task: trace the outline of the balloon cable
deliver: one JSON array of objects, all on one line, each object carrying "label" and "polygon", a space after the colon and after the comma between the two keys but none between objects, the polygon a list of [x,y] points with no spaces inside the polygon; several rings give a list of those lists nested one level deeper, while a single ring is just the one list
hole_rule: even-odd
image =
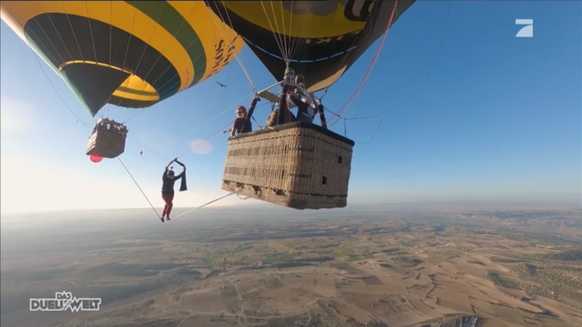
[{"label": "balloon cable", "polygon": [[206,203],[202,205],[191,209],[173,218],[178,218],[204,207],[208,205],[223,199],[230,196],[234,195],[236,193],[230,193],[228,194],[223,196],[215,199]]},{"label": "balloon cable", "polygon": [[449,19],[450,17],[451,1],[449,0],[448,4],[447,15],[444,30],[439,49],[429,72],[423,81],[415,91],[407,99],[395,106],[389,109],[383,111],[379,113],[361,117],[352,117],[350,118],[344,117],[345,113],[343,115],[339,115],[331,111],[327,111],[331,114],[337,117],[346,119],[347,120],[361,120],[374,118],[385,115],[396,110],[408,102],[415,97],[418,92],[422,89],[434,71],[443,49],[444,43],[448,29]]},{"label": "balloon cable", "polygon": [[159,219],[161,219],[161,217],[141,187],[125,164],[123,162],[120,157],[117,157],[117,158],[123,167],[132,179],[135,184],[142,194],[148,203]]},{"label": "balloon cable", "polygon": [[81,123],[82,124],[84,128],[88,128],[89,124],[81,119],[71,108],[66,102],[60,94],[48,76],[41,63],[37,55],[33,52],[34,57],[38,64],[44,76],[47,80],[58,97],[65,106],[76,119],[77,117],[77,123]]},{"label": "balloon cable", "polygon": [[189,134],[201,128],[222,115],[236,106],[238,106],[240,103],[242,101],[248,97],[253,94],[249,94],[247,95],[246,95],[224,110],[208,120],[202,124],[197,126],[181,135],[173,139],[166,142],[159,146],[154,147],[152,148],[158,149],[168,145]]},{"label": "balloon cable", "polygon": [[256,86],[252,80],[248,72],[242,63],[238,56],[235,57],[241,68],[246,76],[252,88],[252,92],[254,96],[256,93]]},{"label": "balloon cable", "polygon": [[[357,99],[357,98],[365,86],[366,83],[369,78],[371,73],[377,62],[380,53],[383,47],[388,34],[393,22],[394,15],[398,6],[398,0],[395,0],[393,6],[392,10],[391,15],[388,21],[386,30],[379,46],[378,47],[374,56],[366,71],[360,80],[358,84],[350,96],[342,106],[337,110],[336,114],[340,115],[343,110],[345,115],[352,105],[346,107],[352,98]],[[339,121],[339,117],[328,126],[332,127]]]}]

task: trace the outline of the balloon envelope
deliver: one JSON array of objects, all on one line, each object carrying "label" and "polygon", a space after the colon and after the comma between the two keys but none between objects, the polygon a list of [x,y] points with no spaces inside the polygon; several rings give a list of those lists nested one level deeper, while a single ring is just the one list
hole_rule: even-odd
[{"label": "balloon envelope", "polygon": [[392,23],[413,4],[415,0],[330,0],[326,1],[205,1],[209,8],[240,35],[244,38],[249,47],[277,80],[283,78],[286,65],[285,59],[289,59],[296,73],[304,75],[309,92],[314,92],[328,87],[337,81],[345,72],[387,29],[395,5],[397,5]]},{"label": "balloon envelope", "polygon": [[240,51],[244,44],[242,39],[201,2],[170,1],[1,1],[2,20],[23,40],[65,81],[93,116],[107,103],[130,108],[145,108],[170,97],[205,80],[223,69]]},{"label": "balloon envelope", "polygon": [[96,155],[91,155],[90,158],[91,161],[95,163],[98,163],[102,161],[103,159],[103,157]]}]

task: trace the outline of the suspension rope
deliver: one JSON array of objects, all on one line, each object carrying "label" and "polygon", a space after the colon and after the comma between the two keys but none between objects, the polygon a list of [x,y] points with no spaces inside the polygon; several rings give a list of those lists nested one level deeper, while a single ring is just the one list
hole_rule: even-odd
[{"label": "suspension rope", "polygon": [[[357,54],[357,51],[352,51],[357,48],[357,44],[360,38],[364,39],[359,43],[364,44],[372,44],[373,42],[369,43],[373,36],[373,28],[379,19],[380,15],[368,15],[365,21],[365,26],[363,31],[359,36],[355,38],[352,44],[348,49],[349,53],[342,60],[340,67],[346,66],[349,60],[355,61],[354,58]],[[333,87],[334,83],[326,88],[325,94],[329,90],[327,89]]]},{"label": "suspension rope", "polygon": [[242,62],[238,56],[235,57],[235,58],[246,76],[251,86],[253,95],[257,93],[256,92],[257,90],[255,85],[248,72],[244,66]]},{"label": "suspension rope", "polygon": [[168,145],[168,144],[172,143],[201,128],[222,115],[233,108],[240,104],[241,100],[242,101],[253,94],[249,94],[247,95],[246,95],[242,98],[238,100],[233,104],[204,123],[198,126],[171,140],[166,142],[159,146],[154,147],[152,148],[158,149]]},{"label": "suspension rope", "polygon": [[181,217],[187,214],[202,208],[208,205],[223,199],[230,196],[234,195],[236,193],[230,193],[228,194],[223,196],[215,199],[206,203],[202,205],[191,209],[173,218],[174,219]]},{"label": "suspension rope", "polygon": [[146,110],[146,108],[142,108],[136,109],[138,108],[134,109],[133,110],[137,111],[134,113],[129,117],[122,122],[123,124],[127,124],[132,120],[138,116]]},{"label": "suspension rope", "polygon": [[448,3],[447,13],[444,30],[440,45],[437,54],[429,72],[425,78],[416,90],[407,99],[395,106],[391,108],[378,113],[366,116],[360,117],[344,117],[344,115],[337,115],[336,113],[329,111],[334,116],[348,120],[363,120],[367,119],[376,118],[385,115],[394,111],[398,109],[415,97],[418,93],[423,87],[426,83],[434,71],[437,63],[443,50],[444,44],[448,30],[448,26],[450,18],[451,1],[449,0]]},{"label": "suspension rope", "polygon": [[123,162],[120,157],[117,157],[118,160],[131,178],[146,200],[159,219],[161,219],[161,217],[158,212],[155,208],[151,202],[148,197],[142,189],[141,187],[125,164]]},{"label": "suspension rope", "polygon": [[[153,149],[138,137],[137,139],[136,137],[137,142],[138,142],[144,147],[151,152],[163,163],[167,163],[168,161],[169,160],[165,160],[163,156]],[[129,140],[133,142],[133,139],[131,138],[127,138],[127,140]]]},{"label": "suspension rope", "polygon": [[[253,95],[255,95],[257,90],[256,86],[238,55],[234,57],[237,61],[240,67],[247,78],[251,86]],[[225,30],[222,25],[226,21],[223,16],[220,10],[218,10],[218,13],[222,22],[218,21],[216,15],[211,15],[219,29],[225,39],[227,38],[227,34]],[[225,6],[225,11],[227,14],[227,16],[231,26],[232,26],[232,21],[229,14],[225,4],[223,2],[223,6]],[[241,36],[236,36],[239,37]],[[229,73],[230,75],[230,70]]]},{"label": "suspension rope", "polygon": [[83,127],[87,129],[89,126],[89,124],[81,119],[74,111],[66,102],[62,96],[60,94],[44,69],[37,55],[33,52],[34,57],[38,64],[44,76],[47,80],[56,94],[64,105],[69,111],[77,120],[77,123],[81,123]]},{"label": "suspension rope", "polygon": [[[341,112],[347,113],[353,104],[353,103],[347,107],[346,106],[353,98],[354,102],[357,99],[364,88],[370,76],[372,71],[376,64],[387,37],[390,29],[392,25],[394,16],[396,12],[396,8],[398,7],[398,0],[395,0],[393,6],[391,14],[387,24],[386,32],[385,32],[373,58],[366,71],[360,80],[358,84],[350,96],[342,106],[336,113],[341,115]],[[333,127],[339,120],[338,118],[334,121],[330,122],[330,127]]]},{"label": "suspension rope", "polygon": [[367,145],[367,144],[371,143],[376,136],[383,122],[384,118],[381,118],[379,123],[378,124],[376,129],[372,135],[372,136],[369,141],[364,142],[354,141],[359,144]]}]

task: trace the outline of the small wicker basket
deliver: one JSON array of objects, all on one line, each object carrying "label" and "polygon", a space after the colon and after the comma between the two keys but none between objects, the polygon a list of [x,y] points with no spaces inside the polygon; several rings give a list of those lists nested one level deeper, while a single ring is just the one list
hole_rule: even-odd
[{"label": "small wicker basket", "polygon": [[124,153],[126,140],[126,135],[113,130],[109,130],[95,129],[90,136],[88,142],[86,150],[86,155],[98,155],[104,158],[115,158]]}]

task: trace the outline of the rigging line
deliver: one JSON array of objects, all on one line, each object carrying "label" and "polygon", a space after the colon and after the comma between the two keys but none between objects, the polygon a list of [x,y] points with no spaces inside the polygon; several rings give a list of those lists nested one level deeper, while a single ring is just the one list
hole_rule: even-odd
[{"label": "rigging line", "polygon": [[[360,113],[360,110],[364,102],[365,97],[361,97],[363,98],[360,98],[360,101],[358,107],[356,109],[356,116],[357,118]],[[353,128],[356,123],[355,121],[351,124],[350,128]]]},{"label": "rigging line", "polygon": [[230,65],[231,61],[230,63],[229,61],[228,66],[230,66],[228,70],[227,75],[225,81],[226,79],[226,85],[228,85],[230,81],[230,77],[232,70],[233,65]]},{"label": "rigging line", "polygon": [[[158,57],[151,66],[147,73],[145,75],[143,79],[144,80],[146,80],[154,68],[162,58],[162,53],[166,52],[166,51],[172,42],[171,40],[168,40],[168,42],[162,51],[158,52],[160,53]],[[174,36],[179,33],[186,24],[186,20],[184,19],[176,31],[172,36],[176,37]],[[144,49],[140,59],[140,64],[145,52],[149,46],[149,42],[154,34],[153,30],[150,38],[146,44],[146,46]],[[195,6],[192,6],[192,8],[186,17],[190,17],[190,16],[194,10]],[[159,19],[163,17],[161,13],[160,16],[156,21],[156,23],[158,23]],[[157,27],[157,24],[154,29],[154,32]],[[138,66],[139,68],[139,64],[138,62]],[[200,39],[200,37],[197,38]]]},{"label": "rigging line", "polygon": [[[291,45],[291,51],[293,58],[295,55],[294,48],[298,38],[293,36],[293,15],[294,11],[293,9],[294,3],[290,2],[291,7],[289,13],[290,11],[289,28],[289,42]],[[282,16],[283,14],[284,9],[283,6],[283,2],[281,8]]]},{"label": "rigging line", "polygon": [[121,67],[125,67],[127,59],[128,53],[133,35],[133,31],[135,24],[137,13],[138,12],[137,8],[135,8],[133,18],[129,35],[128,42],[126,48],[126,50],[124,55],[124,59]]},{"label": "rigging line", "polygon": [[[52,64],[52,63],[59,62],[56,58],[51,52],[47,46],[38,36],[31,28],[30,33],[30,35],[32,39],[36,44],[36,49],[43,53],[46,59],[47,60]],[[31,47],[32,53],[36,56],[35,50]],[[53,66],[57,67],[54,64],[53,65]],[[44,49],[45,51],[42,50]]]},{"label": "rigging line", "polygon": [[181,138],[201,128],[209,123],[222,115],[236,106],[242,101],[251,95],[249,94],[247,95],[246,95],[235,103],[227,108],[204,123],[188,131],[180,136],[176,137],[173,139],[161,145],[153,148],[158,149],[176,141]]},{"label": "rigging line", "polygon": [[127,167],[123,162],[120,157],[117,157],[118,160],[129,175],[146,200],[149,204],[152,209],[158,217],[160,220],[161,218],[161,217],[147,196],[139,184],[135,179],[128,168]]},{"label": "rigging line", "polygon": [[[135,139],[144,147],[155,155],[161,162],[166,163],[169,161],[167,160],[165,160],[163,156],[149,146],[138,137]],[[127,140],[131,140],[133,143],[133,138],[127,138]],[[141,149],[143,147],[137,147]],[[136,145],[135,142],[134,145]]]},{"label": "rigging line", "polygon": [[[112,51],[113,47],[112,36],[112,31],[113,25],[111,24],[109,24],[109,63],[112,63]],[[109,19],[111,23],[113,20],[113,3],[114,2],[110,1],[109,6],[110,7],[109,14]]]},{"label": "rigging line", "polygon": [[[163,163],[167,162],[167,160],[164,160],[162,155],[161,155],[143,141],[138,138],[137,140],[150,151],[156,155]],[[234,121],[233,119],[232,121],[208,137],[203,141],[207,141],[213,137],[217,135],[229,126],[231,126]],[[189,150],[183,153],[180,157],[186,154],[193,149],[197,147],[197,145],[193,145],[195,146],[190,146]],[[269,103],[264,103],[267,104]]]},{"label": "rigging line", "polygon": [[[145,111],[148,108],[134,108],[135,113],[133,113],[130,117],[123,121],[124,124],[128,124],[127,123],[135,118]],[[133,104],[133,101],[132,102]]]},{"label": "rigging line", "polygon": [[55,93],[59,98],[61,101],[65,106],[77,120],[77,121],[82,123],[86,129],[88,127],[88,123],[84,121],[73,111],[60,94],[46,73],[36,53],[33,53],[34,56],[43,74],[51,86]]},{"label": "rigging line", "polygon": [[355,141],[356,143],[366,145],[370,143],[376,136],[383,122],[384,116],[380,121],[376,129],[371,138],[367,142],[363,142]]},{"label": "rigging line", "polygon": [[[157,152],[143,141],[138,138],[137,137],[138,142],[142,144],[147,149],[156,155],[161,162],[165,163],[169,160],[164,160],[163,156],[158,152]],[[231,125],[235,121],[233,120],[227,125],[218,130],[202,141],[207,141],[212,138],[219,134],[221,132],[227,127]],[[177,157],[181,157],[197,147],[199,145],[197,144],[193,146],[190,146],[188,150],[179,156]]]},{"label": "rigging line", "polygon": [[93,50],[93,54],[95,59],[95,62],[98,62],[96,51],[95,39],[93,34],[91,21],[89,11],[88,4],[89,3],[85,2],[85,6],[87,13],[87,17],[89,29],[89,33],[91,37],[91,41]]},{"label": "rigging line", "polygon": [[[377,49],[374,57],[372,62],[362,77],[359,83],[354,90],[350,96],[342,106],[336,113],[340,114],[341,111],[348,112],[351,106],[351,105],[345,108],[348,103],[352,98],[357,91],[358,95],[354,99],[355,101],[365,86],[370,76],[372,70],[376,64],[390,29],[392,25],[394,16],[398,5],[398,0],[395,0],[392,10],[391,15],[388,21],[386,31],[383,36],[380,44]],[[340,120],[338,119],[329,124],[331,128]]]},{"label": "rigging line", "polygon": [[235,58],[246,76],[252,88],[252,91],[253,95],[257,92],[256,86],[252,80],[248,72],[242,63],[242,62],[237,55]]},{"label": "rigging line", "polygon": [[[366,99],[364,90],[362,90],[362,92],[364,95],[364,96],[360,98],[360,102],[357,108],[356,109],[356,116],[357,118],[360,114],[362,105],[363,105],[365,99]],[[372,62],[373,58],[371,55],[371,53],[369,53],[368,56],[368,62],[369,64]],[[389,83],[388,90],[386,90],[386,94],[388,97],[391,89],[391,83]],[[350,128],[353,128],[356,123],[355,121],[351,124]]]},{"label": "rigging line", "polygon": [[[168,40],[168,42],[164,48],[160,53],[158,57],[154,63],[146,74],[144,78],[144,80],[145,80],[157,65],[159,61],[163,56],[162,53],[164,53],[170,45],[172,41]],[[176,31],[174,34],[174,36],[178,34],[186,24],[186,20],[183,20],[182,24],[180,26]],[[200,39],[199,35],[195,40],[194,39],[190,45],[185,49],[187,52],[190,47],[191,47],[193,43]],[[156,78],[156,80],[151,84],[155,84],[163,75],[170,67],[163,71],[165,72]],[[195,6],[192,6],[192,8],[186,17],[188,17],[191,15],[195,8]],[[196,60],[199,56],[195,57],[197,58],[192,58],[192,60]],[[174,76],[179,75],[177,72]],[[143,58],[143,53],[142,56]]]},{"label": "rigging line", "polygon": [[[284,49],[281,41],[280,38],[281,35],[276,30],[273,25],[270,19],[264,4],[263,1],[260,1],[263,11],[270,27],[273,35],[278,46],[282,56],[285,56],[285,49]],[[287,59],[289,58],[285,58],[283,59]]]},{"label": "rigging line", "polygon": [[69,56],[69,60],[73,60],[73,57],[70,52],[58,30],[52,19],[50,15],[46,17],[48,17],[54,30],[59,38],[65,50]]},{"label": "rigging line", "polygon": [[[238,55],[235,58],[246,76],[252,88],[252,94],[256,93],[256,86],[252,80],[248,72],[244,66]],[[227,34],[224,29],[221,25],[219,21],[216,25],[217,25],[219,29],[223,36],[223,37],[227,38]],[[225,8],[225,12],[229,23],[231,27],[232,25],[232,21],[230,17],[229,11]],[[226,23],[226,22],[220,10],[218,10],[218,14],[220,15],[220,19],[224,22]],[[213,15],[212,17],[215,21],[216,23],[216,20]],[[230,76],[230,71],[229,69],[228,76]],[[239,37],[241,36],[236,36]]]},{"label": "rigging line", "polygon": [[[394,20],[394,16],[398,7],[398,2],[397,0],[393,3],[393,7],[383,35],[382,40],[375,53],[360,81],[350,96],[337,112],[338,114],[349,111],[353,105],[355,100],[360,96],[376,64],[390,28]],[[364,32],[366,34],[361,44],[366,44],[373,36],[373,26],[379,19],[379,15],[373,15],[369,22],[366,25]],[[354,50],[351,55],[352,57],[356,56],[358,51]],[[331,121],[331,126],[335,125],[339,120]],[[345,58],[347,60],[349,56]]]},{"label": "rigging line", "polygon": [[[284,10],[282,1],[278,4],[280,5],[280,9],[282,22],[281,21],[282,31],[283,32],[282,37],[284,46],[288,52],[287,55],[289,57],[291,53],[289,50],[290,50],[288,39],[288,36],[286,32],[284,14],[283,15]],[[271,2],[272,11],[275,18],[275,22],[278,26],[273,2]]]},{"label": "rigging line", "polygon": [[78,50],[82,60],[85,61],[85,57],[81,49],[75,32],[72,25],[69,14],[68,14],[66,9],[65,2],[62,2],[62,4],[63,10],[67,18],[69,25],[70,28]]},{"label": "rigging line", "polygon": [[[374,29],[373,28],[374,24],[379,20],[379,15],[368,15],[365,21],[365,25],[362,30],[361,36],[356,36],[349,49],[353,48],[342,60],[342,64],[339,66],[341,67],[345,66],[348,62],[354,58],[359,50],[357,48],[359,43],[360,45],[365,44],[371,39],[373,35],[372,33]],[[330,85],[326,88],[328,89],[334,85]],[[362,37],[362,42],[357,42],[361,39]]]},{"label": "rigging line", "polygon": [[226,195],[213,200],[206,203],[202,205],[189,210],[173,218],[174,220],[187,214],[197,210],[215,202],[216,202],[230,196],[234,195],[236,193],[230,193]]},{"label": "rigging line", "polygon": [[447,17],[445,23],[445,27],[443,35],[439,49],[437,55],[429,72],[424,80],[411,96],[407,99],[394,107],[379,113],[367,116],[355,118],[354,117],[345,119],[349,120],[353,120],[368,119],[374,118],[385,115],[396,110],[405,104],[413,98],[422,88],[426,83],[434,71],[437,63],[440,57],[444,44],[446,37],[450,15],[451,0],[448,1]]},{"label": "rigging line", "polygon": [[[363,97],[360,103],[360,104],[356,110],[356,118],[358,118],[360,113],[361,113],[361,110],[360,110],[365,99],[365,97]],[[390,96],[391,88],[391,82],[388,86],[388,88],[385,93],[386,95],[386,99],[388,99],[391,95]],[[351,127],[354,127],[356,123],[356,120],[353,120]]]},{"label": "rigging line", "polygon": [[[43,26],[40,24],[38,20],[34,20],[34,21],[40,29],[54,50],[56,54],[60,57],[61,62],[65,62],[68,60],[65,60],[61,53],[56,47],[55,45],[49,37]],[[48,49],[48,48],[41,40],[41,42],[47,51]],[[53,59],[57,59],[51,54],[53,53],[49,52],[53,58]],[[37,35],[36,40],[40,40],[40,39]],[[33,31],[32,33],[34,35],[36,35]]]},{"label": "rigging line", "polygon": [[[301,51],[302,47],[306,44],[307,40],[313,38],[306,35],[306,32],[313,30],[313,25],[303,21],[299,20],[294,26],[298,26],[293,33],[296,37],[292,37],[290,32],[290,38],[293,38],[294,41],[291,48],[291,58],[295,58]],[[319,5],[327,5],[324,1],[322,2],[312,2],[312,12],[317,12]],[[324,35],[329,35],[329,31],[332,27],[337,15],[334,15],[332,20],[327,31]],[[291,17],[295,16],[293,8],[290,9]],[[293,5],[293,2],[290,3]]]},{"label": "rigging line", "polygon": [[[285,59],[290,59],[289,56],[289,49],[288,49],[284,31],[283,29],[283,32],[279,26],[278,20],[276,15],[273,1],[269,1],[269,2],[271,6],[271,11],[273,15],[272,17],[275,25],[277,29],[277,32],[280,36],[282,46],[285,51],[284,54]],[[278,4],[282,5],[282,2]]]},{"label": "rigging line", "polygon": [[[353,101],[357,99],[363,90],[376,64],[382,49],[384,45],[393,22],[394,17],[398,4],[398,0],[396,0],[393,5],[392,11],[389,19],[387,24],[386,31],[383,36],[381,42],[376,51],[372,60],[362,78],[354,91],[350,97],[346,102],[337,112],[339,115],[342,111],[345,113],[350,110],[353,105]],[[337,121],[331,123],[331,126],[336,125]],[[352,99],[355,94],[355,96],[352,101]],[[351,104],[347,104],[351,101]]]}]

